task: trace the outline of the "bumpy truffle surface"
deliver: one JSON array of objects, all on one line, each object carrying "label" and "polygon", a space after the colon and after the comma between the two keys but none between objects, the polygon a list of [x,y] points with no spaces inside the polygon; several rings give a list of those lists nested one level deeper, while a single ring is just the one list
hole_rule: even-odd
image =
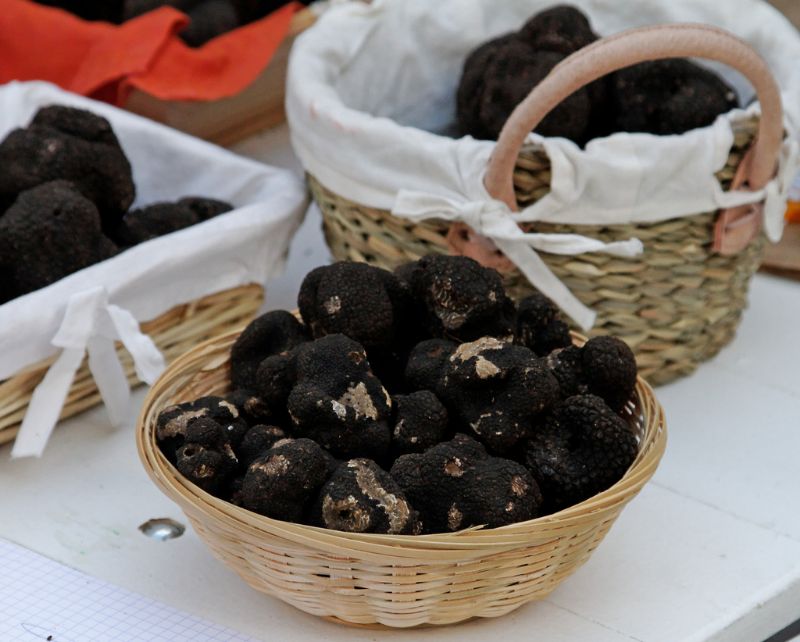
[{"label": "bumpy truffle surface", "polygon": [[582,351],[576,346],[572,345],[565,348],[553,350],[543,361],[544,365],[548,368],[559,383],[560,395],[563,399],[579,394],[586,394],[589,390],[584,380],[582,364]]},{"label": "bumpy truffle surface", "polygon": [[328,469],[328,459],[318,444],[308,439],[287,439],[279,442],[250,463],[244,478],[241,493],[241,502],[244,507],[269,517],[290,521],[301,521],[308,505],[316,496],[319,489],[325,481]]},{"label": "bumpy truffle surface", "polygon": [[380,468],[375,462],[368,459],[358,458],[341,464],[321,490],[312,514],[312,522],[328,528],[347,532],[362,533],[419,534],[422,528],[417,512],[408,501],[400,488],[388,473]]},{"label": "bumpy truffle surface", "polygon": [[391,448],[393,457],[408,453],[421,452],[444,440],[448,426],[448,415],[447,411],[435,394],[427,390],[423,390],[406,395],[397,395],[393,397],[394,422]]},{"label": "bumpy truffle surface", "polygon": [[445,369],[449,359],[458,346],[455,342],[443,339],[431,339],[420,342],[412,349],[405,370],[405,378],[409,387],[414,390],[431,390],[439,393],[442,389]]},{"label": "bumpy truffle surface", "polygon": [[6,277],[15,297],[42,288],[72,273],[113,256],[117,251],[116,246],[102,234],[99,214],[95,205],[81,194],[72,183],[65,181],[51,181],[23,192],[0,219],[0,233],[5,259],[1,260],[6,267]]},{"label": "bumpy truffle surface", "polygon": [[637,378],[637,367],[634,354],[625,342],[615,337],[603,336],[590,339],[581,349],[581,364],[584,380],[590,392],[604,399],[613,410],[619,411],[632,398]]},{"label": "bumpy truffle surface", "polygon": [[445,374],[445,382],[441,390],[442,398],[452,416],[461,421],[460,425],[469,430],[493,452],[503,454],[512,452],[517,445],[527,437],[533,426],[533,422],[556,403],[559,393],[558,382],[529,349],[490,337],[485,337],[474,342],[461,344],[449,359]]},{"label": "bumpy truffle surface", "polygon": [[529,440],[526,450],[527,467],[542,489],[548,512],[556,511],[584,500],[607,488],[620,479],[635,459],[638,448],[637,439],[630,427],[598,397],[593,395],[580,395],[569,398],[559,406],[545,424]]},{"label": "bumpy truffle surface", "polygon": [[123,218],[112,234],[117,243],[124,246],[130,246],[153,239],[190,226],[197,222],[196,217],[192,211],[175,203],[164,202],[154,204],[128,212]]},{"label": "bumpy truffle surface", "polygon": [[537,515],[542,499],[538,486],[525,467],[511,460],[489,456],[480,444],[466,435],[458,434],[453,440],[436,445],[421,454],[408,454],[397,459],[390,473],[420,513],[425,533],[456,531],[473,526],[496,527],[533,518]]},{"label": "bumpy truffle surface", "polygon": [[304,346],[297,353],[297,383],[288,398],[288,408],[296,433],[315,440],[336,456],[342,458],[365,457],[382,460],[388,452],[390,441],[390,429],[391,401],[388,393],[370,369],[365,350],[360,344],[343,335],[333,333]]},{"label": "bumpy truffle surface", "polygon": [[423,318],[427,331],[431,336],[461,341],[471,341],[483,336],[508,336],[513,333],[514,305],[506,295],[500,276],[495,270],[481,266],[478,262],[463,256],[430,255],[420,259],[407,272],[418,313]]},{"label": "bumpy truffle surface", "polygon": [[519,344],[527,347],[540,356],[546,356],[555,349],[569,346],[573,343],[567,324],[561,319],[559,310],[549,299],[538,292],[521,300],[518,305],[515,340]]},{"label": "bumpy truffle surface", "polygon": [[236,451],[238,459],[246,466],[272,448],[276,443],[289,437],[287,433],[281,428],[277,426],[258,424],[251,427],[245,434]]},{"label": "bumpy truffle surface", "polygon": [[287,311],[279,310],[265,313],[251,322],[237,339],[231,349],[231,380],[234,387],[257,391],[258,385],[256,374],[262,361],[270,356],[288,352],[310,338],[306,327]]},{"label": "bumpy truffle surface", "polygon": [[53,180],[64,179],[73,182],[80,192],[96,205],[100,213],[105,231],[113,229],[133,201],[135,192],[130,165],[108,121],[89,112],[64,106],[50,106],[40,110],[27,129],[13,130],[0,145],[0,166],[4,167],[0,179],[0,195],[6,198]]},{"label": "bumpy truffle surface", "polygon": [[594,42],[598,37],[593,31],[587,17],[577,8],[567,5],[559,5],[538,13],[523,26],[519,33],[519,38],[531,44],[536,50],[551,51],[563,54],[570,54]]},{"label": "bumpy truffle surface", "polygon": [[249,425],[254,426],[260,424],[270,424],[275,418],[273,412],[262,399],[250,391],[242,389],[237,389],[225,396],[227,401],[237,408],[239,414],[245,421]]}]

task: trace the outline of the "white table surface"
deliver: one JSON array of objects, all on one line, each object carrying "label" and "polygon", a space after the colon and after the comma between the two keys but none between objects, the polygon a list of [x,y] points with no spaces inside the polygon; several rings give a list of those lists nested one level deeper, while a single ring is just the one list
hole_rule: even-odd
[{"label": "white table surface", "polygon": [[[667,412],[669,434],[668,450],[653,480],[626,509],[591,559],[547,598],[499,619],[410,632],[383,632],[345,628],[311,616],[253,590],[212,556],[191,529],[178,539],[161,543],[144,537],[136,528],[149,518],[167,516],[186,522],[178,509],[150,483],[136,455],[132,423],[145,392],[136,391],[129,429],[113,431],[99,408],[61,424],[42,458],[10,461],[7,446],[0,453],[0,535],[88,573],[263,640],[422,640],[483,641],[490,635],[506,640],[594,641],[763,640],[800,617],[800,373],[800,284],[760,275],[752,282],[751,301],[735,341],[694,375],[656,391]],[[329,257],[320,232],[319,214],[313,207],[292,247],[286,275],[268,286],[267,307],[291,308],[303,274]],[[238,151],[298,170],[287,144],[286,129],[282,128],[240,144]]]}]

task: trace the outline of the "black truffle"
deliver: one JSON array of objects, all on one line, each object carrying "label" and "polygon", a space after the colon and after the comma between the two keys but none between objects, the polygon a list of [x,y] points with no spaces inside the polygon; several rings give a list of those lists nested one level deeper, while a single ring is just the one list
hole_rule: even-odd
[{"label": "black truffle", "polygon": [[179,199],[177,204],[190,210],[195,215],[197,222],[203,222],[222,214],[232,210],[234,206],[227,202],[209,198],[192,196]]},{"label": "black truffle", "polygon": [[526,23],[519,32],[518,37],[529,44],[538,51],[550,51],[567,55],[593,43],[599,37],[593,31],[587,17],[578,9],[569,5],[559,5],[543,11],[537,14]]},{"label": "black truffle", "polygon": [[280,441],[288,438],[289,436],[283,429],[277,426],[258,424],[251,427],[245,434],[241,442],[236,451],[237,456],[243,465],[248,466],[254,460],[262,455]]},{"label": "black truffle", "polygon": [[609,487],[621,478],[635,459],[638,449],[637,439],[630,427],[596,395],[580,395],[571,397],[562,403],[531,438],[526,447],[526,465],[541,488],[548,512],[556,511],[584,500]]},{"label": "black truffle", "polygon": [[393,397],[393,414],[394,424],[391,449],[394,458],[403,454],[422,452],[440,442],[444,440],[448,426],[448,415],[447,411],[435,394],[427,390],[423,390],[406,395],[397,395]]},{"label": "black truffle", "polygon": [[583,376],[590,392],[602,398],[613,409],[619,412],[632,397],[637,379],[637,367],[634,354],[625,342],[615,337],[603,336],[590,339],[581,349],[581,361]]},{"label": "black truffle", "polygon": [[572,345],[572,341],[568,326],[561,318],[558,308],[546,297],[538,292],[521,300],[518,304],[515,339],[516,343],[527,347],[540,356],[547,356],[551,351]]},{"label": "black truffle", "polygon": [[111,234],[115,241],[123,246],[132,246],[190,226],[197,222],[196,216],[190,209],[175,203],[164,202],[154,204],[128,212]]},{"label": "black truffle", "polygon": [[234,387],[257,391],[258,387],[256,374],[262,361],[270,356],[288,352],[300,344],[309,340],[309,334],[305,326],[290,313],[283,310],[276,310],[264,314],[252,321],[238,337],[231,349],[231,381]]},{"label": "black truffle", "polygon": [[348,461],[340,465],[332,476],[322,488],[312,513],[312,522],[330,529],[358,533],[419,534],[422,528],[418,515],[392,477],[372,460],[360,458]]},{"label": "black truffle", "polygon": [[72,273],[113,256],[117,251],[116,246],[101,233],[100,216],[95,205],[81,194],[72,183],[65,181],[51,181],[23,192],[0,219],[3,257],[0,261],[0,269],[4,274],[3,280],[11,298],[42,288]]},{"label": "black truffle", "polygon": [[244,478],[241,491],[241,503],[245,508],[272,518],[295,522],[301,521],[308,504],[315,498],[320,488],[325,481],[328,469],[328,459],[318,444],[308,439],[290,439],[281,441],[250,463]]},{"label": "black truffle", "polygon": [[186,442],[176,451],[176,467],[180,473],[190,481],[205,491],[215,495],[220,495],[235,470],[236,462],[228,453],[196,443]]},{"label": "black truffle", "polygon": [[275,414],[267,405],[265,401],[252,392],[242,389],[238,389],[226,395],[225,399],[230,403],[236,407],[240,415],[249,425],[254,426],[260,424],[268,424],[276,419]]},{"label": "black truffle", "polygon": [[565,348],[553,350],[543,361],[544,365],[548,368],[559,383],[560,395],[562,399],[578,394],[588,394],[588,387],[584,379],[582,364],[582,351],[576,346],[572,345]]},{"label": "black truffle", "polygon": [[133,201],[135,192],[130,165],[110,125],[106,119],[86,111],[62,106],[51,106],[40,109],[27,129],[15,129],[0,145],[0,164],[3,168],[0,178],[0,197],[7,198],[52,180],[63,179],[73,182],[79,191],[96,205],[100,213],[104,230],[113,230]]},{"label": "black truffle", "polygon": [[445,369],[449,359],[458,346],[455,342],[443,339],[430,339],[421,342],[412,349],[405,370],[405,377],[407,385],[414,390],[431,390],[435,392],[440,392],[443,384]]},{"label": "black truffle", "polygon": [[429,334],[435,337],[446,338],[458,341],[471,341],[484,336],[506,337],[513,334],[514,304],[506,295],[500,276],[495,270],[481,266],[478,262],[462,256],[430,255],[419,259],[408,272],[411,288],[418,314],[423,320]]},{"label": "black truffle", "polygon": [[439,444],[420,454],[410,454],[399,457],[391,469],[391,474],[420,514],[426,533],[455,531],[474,526],[497,527],[536,517],[542,500],[538,486],[525,467],[511,460],[489,456],[480,444],[466,435],[458,434],[450,441]]},{"label": "black truffle", "polygon": [[301,347],[297,360],[297,383],[288,398],[288,408],[296,433],[313,439],[336,456],[344,459],[362,456],[382,460],[388,452],[390,441],[391,400],[388,393],[370,369],[364,349],[360,344],[341,334],[332,334]]}]

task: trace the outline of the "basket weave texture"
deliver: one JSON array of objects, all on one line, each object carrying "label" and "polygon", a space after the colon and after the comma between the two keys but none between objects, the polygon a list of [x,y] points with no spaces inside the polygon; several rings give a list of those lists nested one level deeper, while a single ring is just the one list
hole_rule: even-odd
[{"label": "basket weave texture", "polygon": [[[712,357],[733,338],[747,300],[748,285],[760,262],[765,243],[761,237],[735,256],[722,256],[711,251],[716,211],[656,223],[607,226],[563,225],[539,223],[525,225],[526,231],[581,234],[608,242],[639,238],[644,244],[644,254],[630,259],[595,253],[573,256],[540,253],[549,268],[583,303],[597,312],[597,322],[590,335],[610,334],[626,341],[635,352],[641,375],[656,386],[693,372],[699,363]],[[450,253],[446,237],[451,223],[439,219],[417,223],[394,216],[389,211],[363,206],[326,189],[313,176],[308,176],[313,195],[322,212],[325,236],[336,260],[364,261],[391,270],[401,264],[431,253]],[[514,174],[515,193],[520,207],[530,206],[548,193],[551,179],[549,160],[544,152],[528,145],[519,155]],[[734,144],[726,164],[716,175],[723,189],[728,189],[743,156],[754,139],[759,120],[753,119],[737,124]],[[508,292],[515,300],[529,295],[534,289],[518,270],[503,275]]]},{"label": "basket weave texture", "polygon": [[211,496],[181,476],[160,452],[154,436],[158,413],[169,405],[227,391],[229,374],[229,350],[238,335],[234,332],[206,341],[175,361],[153,386],[143,406],[137,429],[137,443],[141,460],[151,478],[165,494],[179,504],[196,531],[216,556],[255,588],[307,612],[349,624],[400,627],[450,624],[477,617],[497,617],[548,594],[564,579],[584,563],[603,538],[624,506],[637,494],[654,473],[667,442],[664,414],[648,384],[638,379],[635,403],[628,408],[630,422],[640,437],[640,453],[624,477],[608,490],[558,513],[496,529],[471,529],[463,532],[418,536],[344,533],[270,519]]},{"label": "basket weave texture", "polygon": [[[199,342],[241,326],[254,318],[264,299],[263,287],[256,284],[249,284],[210,295],[173,308],[153,320],[141,324],[141,331],[150,336],[169,362]],[[12,441],[16,436],[33,393],[58,355],[26,368],[8,379],[0,381],[0,444]],[[101,398],[85,358],[75,377],[59,418],[65,419],[101,403]],[[117,343],[117,352],[131,386],[140,383],[136,375],[131,357],[121,343]]]}]

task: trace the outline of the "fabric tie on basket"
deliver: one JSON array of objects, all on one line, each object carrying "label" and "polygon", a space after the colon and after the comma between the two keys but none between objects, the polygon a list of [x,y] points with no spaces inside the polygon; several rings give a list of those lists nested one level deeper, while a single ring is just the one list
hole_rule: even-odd
[{"label": "fabric tie on basket", "polygon": [[596,313],[585,305],[558,279],[537,254],[536,250],[555,254],[576,255],[591,252],[600,252],[616,256],[631,257],[643,252],[643,244],[639,239],[633,238],[628,240],[608,243],[585,236],[573,234],[545,234],[524,232],[514,218],[514,214],[503,202],[492,199],[480,201],[459,201],[445,197],[407,190],[400,190],[391,213],[398,216],[417,221],[433,218],[463,222],[480,234],[492,240],[495,244],[524,274],[537,289],[552,300],[582,328],[587,331],[594,325]]},{"label": "fabric tie on basket", "polygon": [[114,341],[120,340],[132,356],[137,376],[148,384],[152,384],[165,368],[164,358],[151,339],[140,331],[138,322],[130,312],[109,302],[107,289],[100,287],[74,294],[69,300],[62,323],[52,341],[53,345],[63,350],[34,392],[11,453],[12,458],[40,456],[57,421],[75,375],[88,351],[89,366],[101,396],[108,410],[112,425],[119,426],[124,422],[130,399],[129,384],[117,356]]}]

